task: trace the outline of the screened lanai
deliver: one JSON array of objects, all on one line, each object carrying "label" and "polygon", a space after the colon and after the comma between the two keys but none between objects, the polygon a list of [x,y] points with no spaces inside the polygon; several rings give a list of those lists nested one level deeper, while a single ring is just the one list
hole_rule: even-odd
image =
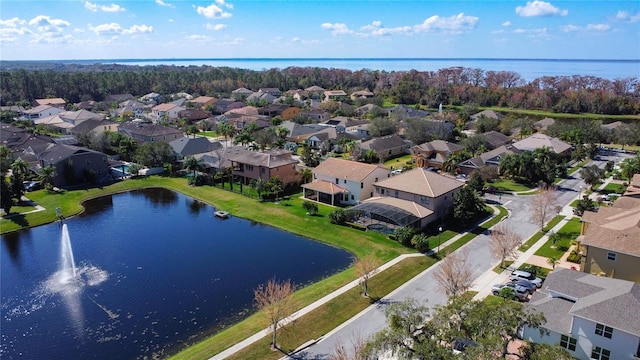
[{"label": "screened lanai", "polygon": [[348,222],[352,222],[365,227],[368,229],[385,233],[393,233],[396,227],[400,226],[405,227],[409,226],[421,228],[427,225],[434,212],[414,202],[391,197],[375,197],[366,200],[359,204],[344,211]]}]

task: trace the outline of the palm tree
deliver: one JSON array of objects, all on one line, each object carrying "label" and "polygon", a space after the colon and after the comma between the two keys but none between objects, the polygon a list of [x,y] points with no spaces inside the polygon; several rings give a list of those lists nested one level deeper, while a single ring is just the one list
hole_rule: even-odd
[{"label": "palm tree", "polygon": [[24,179],[27,173],[29,168],[29,164],[24,160],[21,158],[17,158],[11,165],[11,167],[13,175],[19,176]]},{"label": "palm tree", "polygon": [[39,175],[40,180],[44,186],[50,192],[53,188],[53,182],[57,174],[57,171],[55,167],[51,165],[41,168],[38,175]]},{"label": "palm tree", "polygon": [[222,123],[218,124],[217,132],[225,137],[225,145],[228,141],[228,137],[229,137],[233,138],[234,134],[235,134],[236,130],[234,126],[228,123]]},{"label": "palm tree", "polygon": [[278,203],[278,194],[283,190],[282,186],[282,182],[278,175],[276,176],[271,178],[268,182],[268,186],[273,193],[275,194],[275,202]]},{"label": "palm tree", "polygon": [[9,147],[5,145],[1,145],[3,146],[0,146],[0,175],[4,176],[8,170],[10,165],[11,151]]},{"label": "palm tree", "polygon": [[302,182],[306,184],[312,181],[313,174],[311,170],[307,168],[305,168],[300,172],[301,176]]},{"label": "palm tree", "polygon": [[266,189],[267,185],[267,181],[266,181],[260,177],[259,178],[251,180],[250,185],[252,187],[255,189],[258,195],[259,200],[261,201],[262,199],[261,195],[264,190]]},{"label": "palm tree", "polygon": [[204,167],[202,159],[196,159],[194,156],[190,155],[186,157],[184,161],[183,166],[186,170],[192,171],[193,177],[193,182],[195,185],[196,176],[196,172],[203,169]]}]

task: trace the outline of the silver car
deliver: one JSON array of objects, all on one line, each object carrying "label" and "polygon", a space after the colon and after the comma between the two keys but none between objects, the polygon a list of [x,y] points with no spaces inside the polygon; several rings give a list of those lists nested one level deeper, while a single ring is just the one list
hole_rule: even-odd
[{"label": "silver car", "polygon": [[492,287],[492,293],[496,296],[500,296],[500,291],[501,293],[502,288],[507,287],[511,288],[513,291],[513,299],[515,300],[524,301],[528,299],[529,292],[525,287],[518,285],[514,283],[508,283],[504,284],[497,284]]},{"label": "silver car", "polygon": [[510,277],[511,281],[512,280],[522,279],[527,280],[534,284],[539,289],[542,285],[542,279],[541,279],[526,271],[518,270],[514,270]]}]

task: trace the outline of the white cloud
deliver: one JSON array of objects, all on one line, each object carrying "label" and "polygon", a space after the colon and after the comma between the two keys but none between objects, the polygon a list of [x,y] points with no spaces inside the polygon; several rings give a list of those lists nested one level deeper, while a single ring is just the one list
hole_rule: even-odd
[{"label": "white cloud", "polygon": [[506,21],[502,23],[502,26],[504,27],[508,27],[512,24],[511,23],[510,21]]},{"label": "white cloud", "polygon": [[561,27],[561,31],[566,32],[586,31],[593,32],[603,32],[611,30],[611,26],[607,24],[588,24],[587,26],[583,27],[570,24],[565,26]]},{"label": "white cloud", "polygon": [[16,17],[6,20],[1,20],[0,18],[0,26],[5,27],[16,27],[19,25],[24,25],[26,22],[26,20],[23,20]]},{"label": "white cloud", "polygon": [[161,6],[166,7],[174,8],[176,7],[172,4],[166,3],[162,0],[155,0],[155,3]]},{"label": "white cloud", "polygon": [[169,20],[168,18],[168,22],[171,23],[175,22],[175,20],[170,18]]},{"label": "white cloud", "polygon": [[105,12],[124,12],[125,10],[126,9],[116,4],[111,3],[113,4],[106,6],[104,5],[100,7],[101,10]]},{"label": "white cloud", "polygon": [[618,11],[616,15],[616,19],[622,21],[633,23],[640,21],[640,12],[632,15],[625,11]]},{"label": "white cloud", "polygon": [[557,15],[564,16],[568,15],[568,10],[564,9],[560,9],[554,6],[548,2],[538,0],[534,0],[534,1],[526,3],[526,6],[517,6],[515,11],[517,15],[525,17],[553,16]]},{"label": "white cloud", "polygon": [[84,7],[89,10],[95,12],[97,12],[98,8],[98,6],[97,4],[93,4],[88,1],[85,1]]},{"label": "white cloud", "polygon": [[578,31],[580,28],[578,26],[571,24],[561,27],[561,31],[565,32],[569,32]]},{"label": "white cloud", "polygon": [[520,29],[515,29],[513,32],[513,33],[518,34],[526,33],[527,31],[524,29],[518,28]]},{"label": "white cloud", "polygon": [[225,28],[228,26],[225,24],[213,24],[207,23],[206,26],[207,29],[210,30],[217,31]]},{"label": "white cloud", "polygon": [[39,15],[29,21],[29,25],[34,26],[41,32],[58,32],[71,25],[69,22],[61,19],[52,19],[48,16],[43,15]]},{"label": "white cloud", "polygon": [[225,0],[215,0],[215,1],[218,5],[223,6],[228,9],[233,9],[233,5],[228,3],[227,4]]},{"label": "white cloud", "polygon": [[500,34],[504,34],[506,31],[502,29],[498,30],[491,31],[491,34],[495,35]]},{"label": "white cloud", "polygon": [[233,15],[230,13],[225,11],[216,4],[212,4],[206,7],[197,6],[196,10],[199,15],[202,15],[207,18],[214,19],[229,18]]},{"label": "white cloud", "polygon": [[27,34],[32,34],[32,31],[25,27],[15,27],[12,26],[8,27],[0,27],[0,40],[10,42],[18,41],[20,39],[17,37]]},{"label": "white cloud", "polygon": [[479,19],[478,17],[471,16],[467,16],[461,13],[450,17],[441,17],[437,15],[432,16],[427,19],[421,24],[414,26],[414,31],[418,33],[422,32],[439,31],[446,33],[455,34],[461,33],[465,30],[469,30],[474,28]]},{"label": "white cloud", "polygon": [[107,24],[102,24],[94,27],[91,25],[89,25],[89,29],[94,32],[99,36],[108,36],[127,35],[131,35],[147,33],[153,33],[154,31],[152,26],[144,25],[134,25],[129,28],[123,28],[117,23],[111,23]]},{"label": "white cloud", "polygon": [[596,31],[607,31],[611,29],[610,25],[606,24],[588,24],[587,26],[587,30]]},{"label": "white cloud", "polygon": [[383,27],[381,21],[375,21],[370,24],[364,26],[360,28],[361,32],[357,35],[366,36],[380,36],[411,33],[412,29],[410,26],[404,26],[400,27],[388,28]]},{"label": "white cloud", "polygon": [[321,28],[331,30],[331,34],[335,36],[336,35],[342,35],[353,34],[353,31],[348,28],[346,24],[342,23],[323,23],[322,25],[321,23]]},{"label": "white cloud", "polygon": [[100,5],[92,3],[88,1],[85,1],[84,7],[89,10],[93,12],[97,12],[99,10],[98,9],[104,12],[122,12],[126,11],[126,9],[118,5],[113,3],[109,5]]},{"label": "white cloud", "polygon": [[295,43],[300,42],[301,42],[301,39],[299,37],[295,37],[290,40]]},{"label": "white cloud", "polygon": [[214,39],[210,37],[205,35],[194,34],[186,37],[187,40],[198,41],[204,42],[213,40]]}]

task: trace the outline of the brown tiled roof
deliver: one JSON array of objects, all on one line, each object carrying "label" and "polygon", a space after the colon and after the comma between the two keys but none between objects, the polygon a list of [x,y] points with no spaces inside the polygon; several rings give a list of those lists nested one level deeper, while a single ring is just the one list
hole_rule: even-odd
[{"label": "brown tiled roof", "polygon": [[[586,212],[582,220],[590,223],[582,241],[584,245],[605,249],[630,255],[640,257],[640,199],[632,198],[626,198],[620,204],[620,206],[616,204],[620,199],[615,201],[613,207],[603,207],[596,213]],[[635,200],[635,206],[632,205]]]},{"label": "brown tiled roof", "polygon": [[416,168],[384,180],[379,181],[376,185],[390,189],[402,191],[408,193],[431,197],[434,198],[438,197],[463,186],[462,182],[456,180],[422,168]]},{"label": "brown tiled roof", "polygon": [[255,151],[244,152],[237,154],[227,154],[227,158],[231,161],[239,163],[270,168],[276,168],[291,164],[298,164],[297,160],[291,157],[291,151],[285,150],[268,150],[263,152],[253,152]]},{"label": "brown tiled roof", "polygon": [[552,149],[555,153],[559,154],[564,152],[570,149],[572,146],[562,141],[557,138],[554,138],[544,134],[536,133],[526,138],[514,143],[512,146],[520,150],[528,151],[532,151],[536,149],[544,147],[548,147]]},{"label": "brown tiled roof", "polygon": [[334,158],[328,158],[314,168],[313,173],[354,181],[357,182],[361,182],[375,170],[379,168],[387,169],[383,166],[378,164],[369,164],[353,161]]},{"label": "brown tiled roof", "polygon": [[303,188],[316,191],[323,193],[335,195],[341,193],[348,192],[347,190],[331,182],[319,180],[320,181],[314,181],[310,183],[302,185]]},{"label": "brown tiled roof", "polygon": [[444,152],[448,152],[452,153],[463,150],[465,148],[458,144],[457,144],[442,140],[433,140],[433,141],[425,143],[418,145],[422,150],[429,151]]},{"label": "brown tiled roof", "polygon": [[62,105],[66,104],[66,101],[64,99],[60,98],[49,98],[45,99],[35,99],[35,103],[37,103],[39,105]]},{"label": "brown tiled roof", "polygon": [[364,200],[363,199],[363,203],[374,203],[390,205],[397,208],[404,210],[419,218],[424,218],[434,213],[433,211],[416,203],[412,201],[397,198],[393,197],[375,197]]}]

